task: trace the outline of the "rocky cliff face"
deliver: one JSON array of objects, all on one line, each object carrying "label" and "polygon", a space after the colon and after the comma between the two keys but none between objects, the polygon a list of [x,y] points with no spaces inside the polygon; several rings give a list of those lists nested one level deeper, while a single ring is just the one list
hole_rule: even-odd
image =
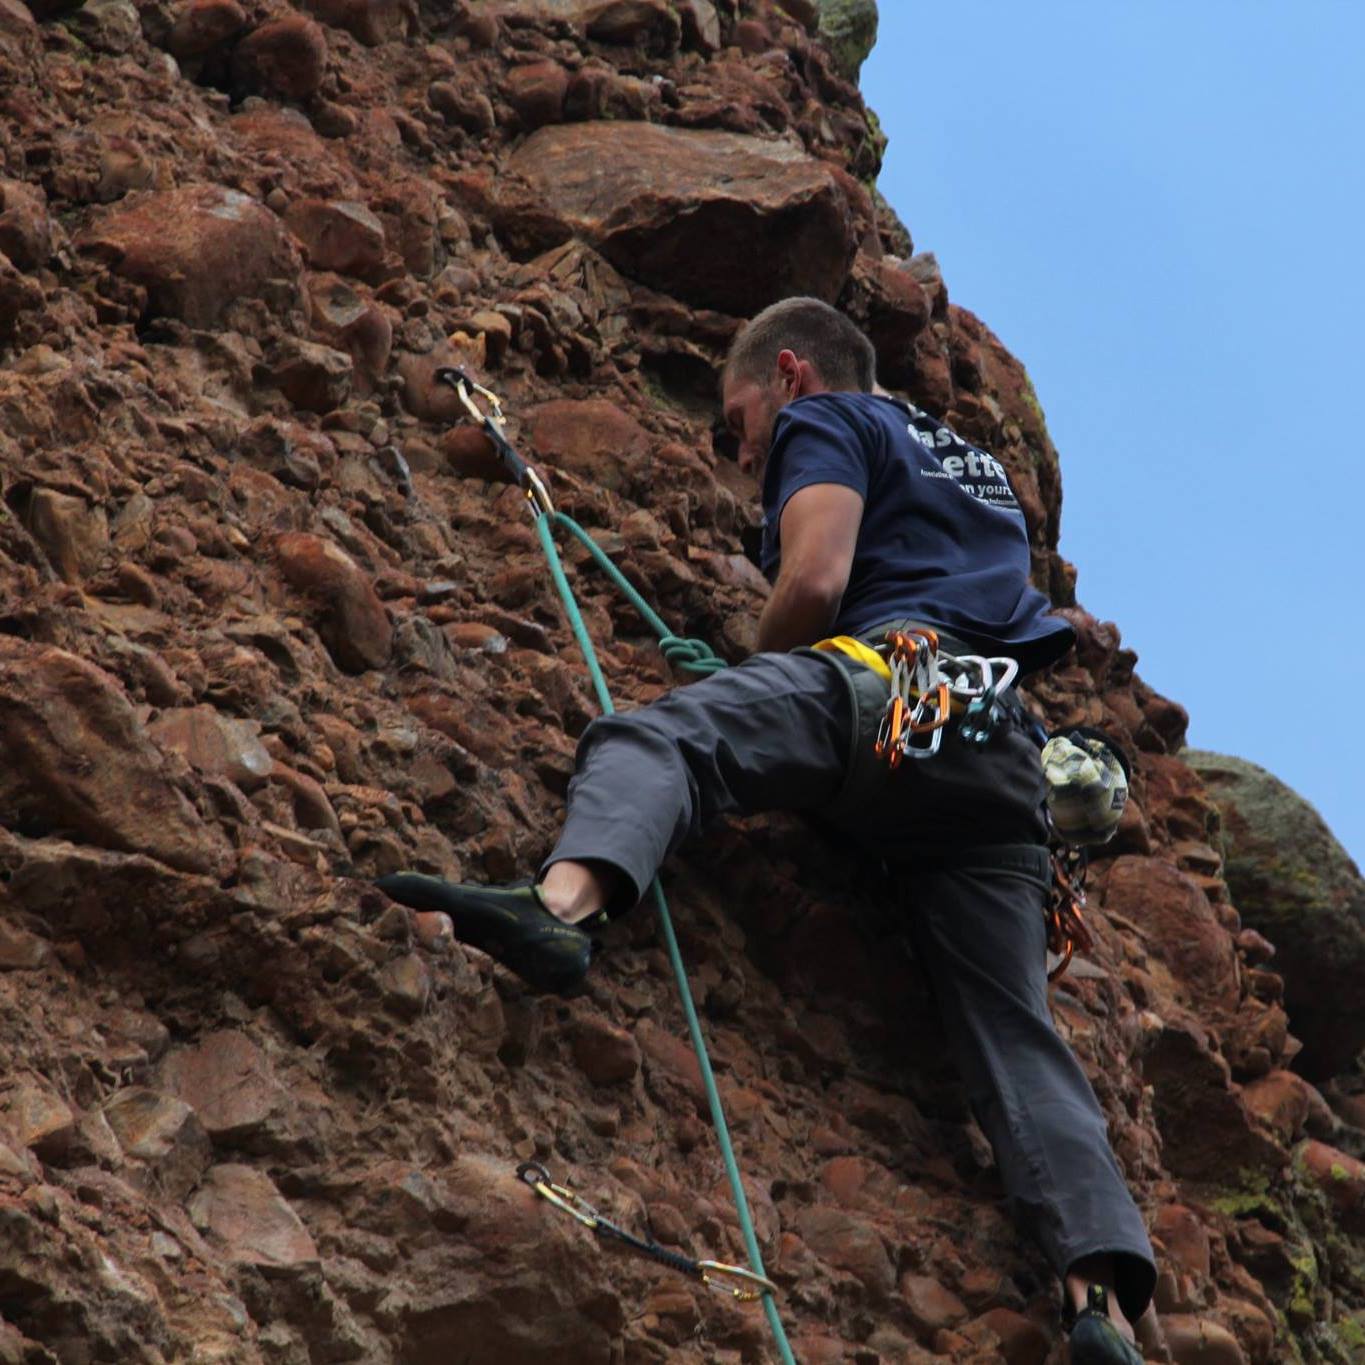
[{"label": "rocky cliff face", "polygon": [[[1037,579],[1079,628],[1078,650],[1030,689],[1048,722],[1105,724],[1137,754],[1134,802],[1093,877],[1095,948],[1055,989],[1055,1016],[1090,1071],[1164,1259],[1159,1298],[1169,1356],[1182,1364],[1362,1359],[1365,1118],[1336,1087],[1337,1114],[1299,1073],[1270,942],[1242,925],[1222,875],[1218,810],[1180,752],[1185,713],[1143,685],[1116,628],[1079,608],[1057,545],[1059,466],[1025,370],[948,290],[874,191],[881,141],[847,74],[855,22],[838,19],[832,56],[812,0],[306,0],[0,0],[0,1056],[0,1362],[755,1362],[772,1358],[763,1319],[647,1262],[609,1252],[514,1181],[515,1162],[536,1157],[621,1222],[692,1255],[743,1258],[665,961],[647,913],[620,924],[588,997],[569,1003],[534,998],[432,918],[391,907],[368,883],[399,866],[494,880],[530,867],[549,844],[591,701],[517,493],[494,480],[486,444],[434,371],[457,359],[506,396],[516,442],[550,472],[556,494],[673,624],[737,657],[749,646],[764,588],[742,551],[756,491],[711,442],[716,365],[741,316],[792,290],[839,302],[876,342],[883,378],[1005,461],[1029,520]],[[732,823],[670,875],[677,917],[769,1263],[802,1362],[1057,1361],[1055,1294],[1045,1268],[1012,1236],[987,1151],[947,1073],[924,984],[884,934],[915,892],[880,884],[794,820]],[[591,572],[574,572],[615,691],[629,704],[670,682],[648,636]]]}]

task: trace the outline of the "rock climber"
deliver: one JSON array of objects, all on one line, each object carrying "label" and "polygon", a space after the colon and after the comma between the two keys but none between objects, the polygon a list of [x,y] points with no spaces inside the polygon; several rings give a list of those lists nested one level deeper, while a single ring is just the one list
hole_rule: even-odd
[{"label": "rock climber", "polygon": [[596,719],[581,737],[562,836],[535,879],[524,885],[485,888],[407,872],[380,878],[379,887],[403,905],[448,913],[458,939],[483,950],[538,988],[566,993],[579,986],[592,958],[592,930],[638,903],[665,857],[719,815],[780,809],[812,812],[911,875],[905,926],[935,994],[975,1114],[992,1147],[1016,1220],[1041,1247],[1063,1281],[1073,1365],[1141,1365],[1131,1326],[1147,1308],[1156,1280],[1151,1245],[1108,1143],[1105,1120],[1080,1065],[1053,1027],[1047,1003],[1044,904],[1050,881],[1040,755],[1012,690],[1001,698],[1003,720],[986,746],[968,745],[949,727],[935,757],[890,768],[870,756],[890,686],[869,666],[837,652],[809,648],[835,635],[878,641],[890,626],[929,625],[949,653],[1013,657],[1025,673],[1055,661],[1071,646],[1073,632],[1029,581],[1029,546],[1023,517],[1001,465],[919,410],[876,391],[873,347],[849,319],[815,298],[789,298],[762,311],[737,334],[723,371],[721,406],[744,467],[762,482],[762,567],[774,585],[756,628],[758,651],[739,665],[669,692],[645,707]]}]

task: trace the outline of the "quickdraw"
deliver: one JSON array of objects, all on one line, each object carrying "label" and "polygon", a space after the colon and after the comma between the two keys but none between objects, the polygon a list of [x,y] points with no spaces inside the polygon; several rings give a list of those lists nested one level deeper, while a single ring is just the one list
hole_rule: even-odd
[{"label": "quickdraw", "polygon": [[889,698],[874,745],[877,756],[885,758],[893,770],[905,758],[925,759],[938,753],[945,730],[953,714],[962,714],[957,733],[966,744],[979,748],[989,742],[1002,713],[998,698],[1016,679],[1019,667],[1015,660],[974,655],[955,656],[941,653],[938,635],[929,627],[888,631],[880,652],[885,655],[890,674]]},{"label": "quickdraw", "polygon": [[[540,476],[516,451],[506,437],[501,401],[493,391],[478,383],[457,367],[442,367],[435,372],[435,381],[454,388],[467,412],[485,431],[514,482],[522,489],[531,505],[534,517],[554,516],[555,511],[547,488]],[[476,402],[476,396],[486,404],[486,410]]]},{"label": "quickdraw", "polygon": [[602,1216],[594,1207],[568,1187],[552,1182],[546,1169],[538,1163],[526,1162],[517,1167],[517,1176],[551,1204],[573,1218],[603,1239],[616,1241],[741,1302],[757,1301],[767,1294],[775,1294],[778,1288],[770,1279],[744,1267],[710,1260],[696,1260],[668,1250],[652,1240],[637,1237]]},{"label": "quickdraw", "polygon": [[1084,885],[1087,856],[1084,849],[1068,848],[1052,852],[1052,887],[1050,900],[1045,909],[1048,950],[1060,959],[1048,974],[1049,983],[1056,980],[1067,970],[1076,951],[1087,952],[1091,949],[1093,940],[1082,914],[1086,904]]}]

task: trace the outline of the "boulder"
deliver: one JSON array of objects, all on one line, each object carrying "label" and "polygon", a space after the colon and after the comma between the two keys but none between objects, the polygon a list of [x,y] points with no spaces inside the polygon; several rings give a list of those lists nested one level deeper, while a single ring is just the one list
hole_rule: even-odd
[{"label": "boulder", "polygon": [[1235,1010],[1239,997],[1236,954],[1230,937],[1220,924],[1207,896],[1192,879],[1159,858],[1125,855],[1116,859],[1104,883],[1103,906],[1106,913],[1121,915],[1141,927],[1153,954],[1165,960],[1189,1004],[1204,1009]]},{"label": "boulder", "polygon": [[878,10],[876,0],[817,0],[819,12],[819,37],[831,53],[838,71],[848,80],[856,84],[862,64],[875,45],[878,28]]},{"label": "boulder", "polygon": [[1244,759],[1187,749],[1180,755],[1200,776],[1221,813],[1225,881],[1243,923],[1269,940],[1277,949],[1273,967],[1285,979],[1285,1004],[1293,1034],[1304,1043],[1295,1068],[1312,1079],[1327,1078],[1348,1068],[1365,1046],[1365,1011],[1359,1010],[1356,993],[1365,974],[1365,878],[1313,807],[1274,775]]},{"label": "boulder", "polygon": [[275,762],[259,739],[259,724],[224,715],[212,706],[201,706],[165,709],[147,726],[150,737],[164,749],[175,751],[184,757],[196,771],[208,777],[226,778],[247,792],[259,787],[271,774]]},{"label": "boulder", "polygon": [[318,631],[336,663],[344,672],[357,673],[382,666],[388,660],[392,644],[392,627],[387,614],[368,576],[338,545],[302,531],[281,534],[275,543],[276,556],[287,582],[316,600],[323,611]]},{"label": "boulder", "polygon": [[18,42],[31,38],[37,31],[33,13],[21,0],[0,0],[0,32],[14,39]]},{"label": "boulder", "polygon": [[564,102],[569,83],[569,73],[557,62],[547,59],[515,67],[508,74],[504,92],[508,101],[516,111],[526,128],[533,129],[549,124],[559,122],[563,114]]},{"label": "boulder", "polygon": [[633,46],[644,45],[654,51],[665,52],[676,48],[680,35],[680,25],[675,5],[669,0],[504,0],[498,7],[507,17],[526,22],[549,18],[565,20],[580,28],[588,38],[601,42]]},{"label": "boulder", "polygon": [[1162,1328],[1172,1361],[1177,1365],[1246,1365],[1246,1357],[1235,1337],[1221,1324],[1211,1319],[1185,1314],[1170,1314],[1162,1316]]},{"label": "boulder", "polygon": [[235,37],[247,24],[246,14],[236,0],[189,0],[176,14],[167,42],[168,49],[177,60],[184,61],[202,57]]},{"label": "boulder", "polygon": [[311,323],[317,334],[328,343],[348,353],[353,363],[352,380],[357,393],[369,393],[386,372],[392,347],[393,326],[382,306],[364,298],[336,275],[321,273],[308,275],[306,289]]},{"label": "boulder", "polygon": [[310,265],[316,269],[366,277],[372,276],[382,265],[386,243],[384,228],[378,218],[363,204],[351,201],[331,201],[306,198],[292,201],[285,214],[285,223],[303,247]]},{"label": "boulder", "polygon": [[318,1265],[317,1247],[304,1224],[267,1174],[245,1165],[225,1164],[212,1167],[187,1207],[196,1227],[224,1245],[232,1262],[280,1274],[299,1272]]},{"label": "boulder", "polygon": [[354,364],[351,353],[290,336],[283,341],[271,369],[271,379],[293,406],[303,412],[327,413],[342,406],[350,394]]},{"label": "boulder", "polygon": [[391,41],[402,41],[408,37],[416,22],[417,8],[413,0],[304,0],[303,7],[325,24],[348,32],[364,45],[374,46]]},{"label": "boulder", "polygon": [[45,488],[34,490],[25,511],[28,528],[44,549],[57,573],[68,583],[79,584],[98,567],[108,547],[109,533],[107,517],[103,508],[89,503],[83,498]]},{"label": "boulder", "polygon": [[234,84],[241,93],[304,102],[318,91],[326,72],[328,49],[326,38],[321,26],[305,16],[295,13],[262,24],[239,43],[233,53],[232,69]]},{"label": "boulder", "polygon": [[168,777],[163,759],[116,681],[97,667],[61,649],[0,636],[0,806],[17,825],[70,831],[101,847],[146,854],[182,871],[219,873],[229,853],[223,835],[208,825]]},{"label": "boulder", "polygon": [[173,1050],[162,1065],[162,1083],[173,1096],[192,1107],[210,1138],[221,1141],[237,1141],[260,1131],[281,1107],[286,1097],[263,1051],[245,1034],[236,1030],[219,1030],[206,1035],[194,1046]]},{"label": "boulder", "polygon": [[277,217],[255,199],[218,185],[198,185],[132,196],[105,212],[78,241],[79,248],[106,260],[113,272],[147,289],[149,314],[173,316],[194,327],[210,328],[236,298],[260,296],[269,281],[284,280],[294,287],[302,267],[298,250]]},{"label": "boulder", "polygon": [[512,248],[531,255],[576,235],[587,240],[627,276],[696,305],[746,316],[789,294],[809,294],[832,302],[841,292],[855,249],[853,220],[847,199],[832,168],[794,146],[726,132],[679,129],[639,123],[594,122],[542,128],[526,140],[509,159],[495,215],[498,231]]},{"label": "boulder", "polygon": [[650,435],[633,416],[604,398],[556,399],[541,405],[531,413],[529,442],[550,473],[559,466],[604,487],[619,491],[633,469],[642,466],[650,449]]},{"label": "boulder", "polygon": [[0,178],[0,249],[19,270],[32,271],[44,265],[52,253],[52,233],[45,199],[41,190],[21,181]]},{"label": "boulder", "polygon": [[191,1107],[179,1099],[145,1088],[131,1088],[117,1092],[104,1106],[103,1115],[125,1155],[140,1163],[147,1189],[157,1189],[170,1199],[178,1202],[198,1183],[211,1158],[209,1139]]}]

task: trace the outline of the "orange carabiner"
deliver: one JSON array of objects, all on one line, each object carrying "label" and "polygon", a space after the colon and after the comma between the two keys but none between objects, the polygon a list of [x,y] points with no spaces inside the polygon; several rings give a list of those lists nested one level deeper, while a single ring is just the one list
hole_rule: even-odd
[{"label": "orange carabiner", "polygon": [[886,755],[890,749],[890,761],[892,768],[897,765],[900,738],[904,728],[905,716],[905,708],[903,699],[898,694],[892,698],[887,712],[883,719],[874,748],[876,755],[880,757]]},{"label": "orange carabiner", "polygon": [[[941,681],[936,688],[936,714],[932,720],[916,722],[912,719],[909,727],[912,733],[926,733],[940,728],[947,724],[950,714],[950,689],[947,681]],[[917,713],[931,694],[925,694],[916,709]]]}]

